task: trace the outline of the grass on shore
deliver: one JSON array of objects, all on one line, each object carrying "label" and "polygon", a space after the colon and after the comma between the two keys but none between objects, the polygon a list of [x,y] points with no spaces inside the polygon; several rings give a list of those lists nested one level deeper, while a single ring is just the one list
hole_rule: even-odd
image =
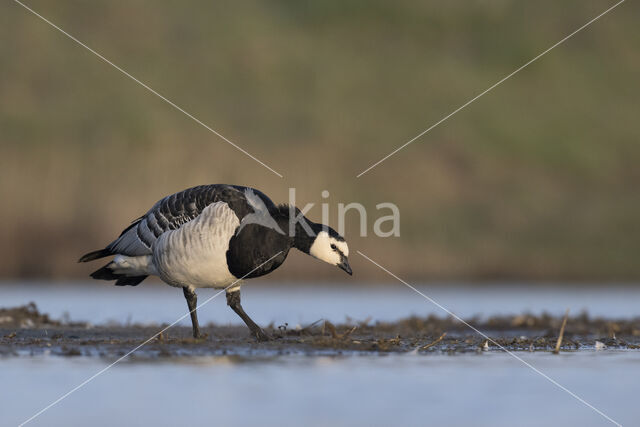
[{"label": "grass on shore", "polygon": [[[296,187],[299,205],[316,202],[311,219],[320,220],[321,190],[329,190],[332,216],[338,202],[361,202],[369,209],[368,230],[371,235],[377,203],[394,202],[401,210],[401,238],[357,237],[357,216],[348,217],[347,237],[352,245],[402,276],[445,279],[636,280],[640,278],[640,201],[637,186],[640,181],[640,124],[638,120],[640,41],[636,20],[640,7],[629,1],[369,173],[355,179],[361,171],[610,6],[610,2],[510,2],[495,0],[469,4],[446,2],[241,2],[191,5],[138,1],[127,5],[108,1],[55,3],[32,2],[32,7],[286,176],[282,180],[184,116],[17,5],[3,4],[0,31],[0,217],[0,274],[4,277],[82,277],[89,270],[74,263],[80,254],[103,246],[162,196],[196,184],[222,182],[258,187],[279,203],[287,200],[287,187]],[[343,278],[296,256],[277,277]],[[361,279],[380,277],[376,267],[354,255],[353,268]]]}]

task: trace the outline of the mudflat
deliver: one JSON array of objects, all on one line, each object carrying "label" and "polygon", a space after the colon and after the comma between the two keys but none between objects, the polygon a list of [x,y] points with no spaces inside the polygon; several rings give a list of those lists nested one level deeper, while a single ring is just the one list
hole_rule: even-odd
[{"label": "mudflat", "polygon": [[[291,328],[286,325],[268,325],[264,330],[273,338],[266,342],[257,342],[244,326],[210,324],[203,327],[205,338],[193,340],[190,327],[176,326],[164,330],[167,325],[130,325],[122,326],[100,325],[93,326],[86,323],[51,319],[47,314],[39,312],[34,303],[24,306],[0,309],[0,355],[11,356],[54,355],[70,357],[75,356],[115,358],[123,356],[136,349],[131,358],[156,358],[223,355],[234,356],[272,356],[292,354],[319,355],[407,353],[428,354],[452,354],[488,351],[550,352],[556,348],[563,318],[546,315],[524,315],[465,319],[467,323],[487,336],[482,335],[456,319],[436,317],[412,317],[393,322],[362,321],[335,325],[322,319],[304,327]],[[596,351],[609,349],[628,350],[640,350],[640,318],[628,319],[591,318],[587,313],[568,317],[559,350],[565,352]]]}]

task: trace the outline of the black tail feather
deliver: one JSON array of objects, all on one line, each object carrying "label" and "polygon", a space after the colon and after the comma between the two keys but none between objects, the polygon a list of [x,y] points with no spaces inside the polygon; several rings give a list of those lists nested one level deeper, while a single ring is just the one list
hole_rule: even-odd
[{"label": "black tail feather", "polygon": [[91,261],[102,258],[107,257],[114,254],[109,250],[107,249],[103,249],[95,251],[86,254],[81,257],[78,262],[86,262]]},{"label": "black tail feather", "polygon": [[100,280],[114,280],[118,279],[123,276],[120,274],[116,274],[109,268],[113,263],[111,262],[106,265],[90,274],[90,277]]},{"label": "black tail feather", "polygon": [[147,275],[142,275],[144,276],[137,276],[131,277],[123,276],[118,279],[115,284],[117,286],[136,286],[148,277]]},{"label": "black tail feather", "polygon": [[108,264],[97,270],[90,275],[92,278],[100,280],[116,280],[115,286],[136,286],[148,277],[147,275],[138,276],[134,276],[130,277],[122,274],[118,274],[113,272],[110,267],[113,263],[112,262]]}]

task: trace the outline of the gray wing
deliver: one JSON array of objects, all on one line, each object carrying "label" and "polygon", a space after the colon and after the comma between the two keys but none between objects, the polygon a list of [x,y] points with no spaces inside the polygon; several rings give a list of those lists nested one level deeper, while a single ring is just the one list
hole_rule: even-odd
[{"label": "gray wing", "polygon": [[[246,215],[253,212],[246,199],[245,192],[249,187],[216,184],[193,187],[166,197],[157,202],[146,214],[136,220],[126,229],[122,233],[119,238],[107,246],[106,250],[113,254],[121,254],[131,256],[152,255],[152,245],[163,233],[180,228],[184,224],[198,217],[207,206],[218,201],[222,201],[228,204],[240,220]],[[265,195],[257,190],[253,190],[265,203],[269,207],[275,204]]]}]

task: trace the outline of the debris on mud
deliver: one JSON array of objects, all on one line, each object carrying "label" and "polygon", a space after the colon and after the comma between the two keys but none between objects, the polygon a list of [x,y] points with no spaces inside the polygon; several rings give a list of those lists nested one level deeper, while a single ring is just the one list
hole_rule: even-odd
[{"label": "debris on mud", "polygon": [[[191,328],[186,326],[173,327],[132,325],[126,326],[94,326],[84,323],[53,320],[38,311],[34,303],[25,306],[0,309],[0,356],[40,355],[121,357],[142,343],[147,343],[129,357],[133,359],[225,355],[270,357],[284,354],[341,355],[369,353],[456,354],[460,353],[502,351],[536,351],[553,352],[559,343],[558,336],[564,319],[546,314],[537,316],[529,314],[490,317],[486,319],[474,318],[465,321],[480,332],[483,336],[455,318],[427,317],[411,317],[395,322],[350,321],[337,325],[321,319],[305,327],[270,326],[265,329],[273,339],[267,342],[255,342],[244,326],[228,325],[208,325],[201,329],[208,335],[203,340],[190,338]],[[616,320],[590,317],[585,313],[567,318],[559,352],[586,350],[640,350],[640,318]]]},{"label": "debris on mud", "polygon": [[49,327],[66,325],[81,326],[86,324],[75,322],[77,323],[64,322],[50,319],[48,315],[39,312],[34,302],[27,305],[9,308],[0,308],[0,328],[4,329],[15,328],[32,328]]}]

